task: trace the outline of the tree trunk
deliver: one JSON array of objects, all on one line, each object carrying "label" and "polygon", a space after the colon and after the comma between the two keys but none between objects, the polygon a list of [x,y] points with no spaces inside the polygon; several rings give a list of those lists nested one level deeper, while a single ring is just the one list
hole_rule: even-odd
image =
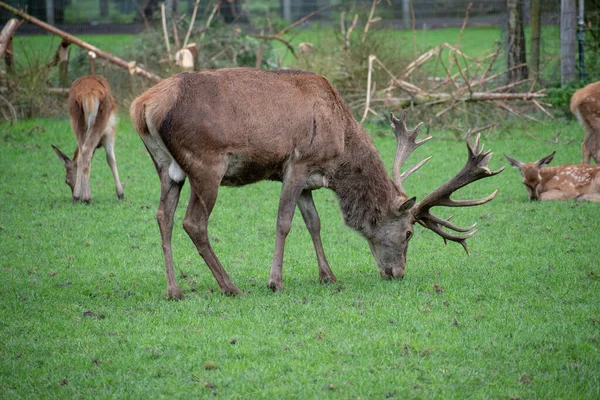
[{"label": "tree trunk", "polygon": [[561,32],[560,36],[561,40],[561,83],[563,86],[574,81],[577,75],[576,66],[576,26],[576,0],[561,0],[561,17],[560,26]]},{"label": "tree trunk", "polygon": [[55,11],[54,0],[47,0],[45,1],[46,7],[46,20],[49,24],[53,25],[56,23],[55,20],[54,9]]},{"label": "tree trunk", "polygon": [[507,0],[508,23],[507,32],[508,39],[507,58],[509,73],[509,82],[515,82],[528,78],[528,71],[526,65],[519,68],[514,68],[515,66],[526,63],[526,56],[525,39],[523,25],[522,0]]},{"label": "tree trunk", "polygon": [[282,18],[289,23],[293,22],[292,17],[292,4],[291,0],[280,0],[281,14]]},{"label": "tree trunk", "polygon": [[540,57],[540,39],[541,15],[540,0],[532,0],[531,5],[531,34],[530,49],[531,53],[530,58],[530,65],[529,63],[530,70],[534,78],[537,78],[539,73]]},{"label": "tree trunk", "polygon": [[100,0],[100,16],[103,18],[105,18],[109,16],[109,1],[107,0]]},{"label": "tree trunk", "polygon": [[243,0],[219,0],[220,4],[220,13],[225,23],[239,22],[246,19],[243,14],[242,6]]}]

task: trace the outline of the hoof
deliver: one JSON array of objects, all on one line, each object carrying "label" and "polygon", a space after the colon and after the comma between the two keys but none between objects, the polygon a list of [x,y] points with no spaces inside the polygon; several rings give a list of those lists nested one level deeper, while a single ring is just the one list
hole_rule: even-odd
[{"label": "hoof", "polygon": [[78,197],[73,196],[72,199],[72,203],[74,204],[78,203],[91,204],[91,198],[89,199],[82,199]]},{"label": "hoof", "polygon": [[335,276],[331,275],[332,276],[320,276],[319,278],[320,282],[324,284],[333,283],[337,282],[337,280]]},{"label": "hoof", "polygon": [[176,289],[167,289],[166,298],[168,300],[173,300],[177,301],[186,299],[183,293],[179,288],[174,288]]},{"label": "hoof", "polygon": [[125,195],[124,193],[118,194],[120,193],[117,193],[118,199],[121,200],[125,200]]},{"label": "hoof", "polygon": [[234,286],[233,287],[222,289],[222,293],[227,296],[232,296],[232,297],[240,295],[243,293],[241,290]]},{"label": "hoof", "polygon": [[273,292],[282,291],[284,290],[284,284],[283,286],[282,282],[278,282],[271,280],[270,279],[267,285]]}]

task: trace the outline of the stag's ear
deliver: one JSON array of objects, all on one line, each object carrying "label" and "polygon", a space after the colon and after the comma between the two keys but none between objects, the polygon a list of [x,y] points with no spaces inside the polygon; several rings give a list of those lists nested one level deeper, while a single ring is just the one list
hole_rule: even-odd
[{"label": "stag's ear", "polygon": [[397,211],[397,215],[402,215],[410,210],[415,206],[416,202],[416,197],[413,197],[403,202],[399,207]]},{"label": "stag's ear", "polygon": [[509,162],[512,166],[520,171],[523,165],[523,163],[522,162],[511,157],[505,154],[504,155],[505,157]]},{"label": "stag's ear", "polygon": [[555,150],[554,152],[547,156],[541,159],[537,162],[539,168],[545,167],[547,165],[552,161],[555,154]]},{"label": "stag's ear", "polygon": [[58,157],[65,166],[67,166],[72,163],[71,159],[59,149],[56,146],[52,145],[51,145]]}]

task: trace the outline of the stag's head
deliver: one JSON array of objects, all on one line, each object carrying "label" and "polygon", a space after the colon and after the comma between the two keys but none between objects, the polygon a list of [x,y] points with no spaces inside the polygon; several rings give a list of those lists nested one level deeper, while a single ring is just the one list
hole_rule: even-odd
[{"label": "stag's head", "polygon": [[77,149],[73,161],[64,153],[60,149],[53,145],[52,146],[53,150],[54,150],[58,157],[65,167],[66,171],[65,183],[69,186],[73,194],[73,192],[75,187],[77,171],[77,164],[75,160],[77,156]]},{"label": "stag's head", "polygon": [[522,182],[525,186],[530,200],[540,200],[540,188],[542,180],[540,170],[551,162],[555,154],[555,151],[549,155],[535,162],[524,163],[509,156],[504,154],[507,159],[514,168],[518,169],[522,176]]},{"label": "stag's head", "polygon": [[[487,165],[492,155],[491,151],[483,152],[483,145],[479,145],[480,135],[473,142],[469,131],[466,140],[468,155],[467,162],[460,172],[417,204],[416,197],[409,198],[402,186],[405,179],[428,161],[431,157],[425,159],[400,174],[400,169],[410,154],[418,147],[430,139],[430,136],[420,140],[416,140],[422,126],[421,122],[413,131],[406,128],[405,110],[399,120],[391,115],[391,125],[397,139],[397,146],[392,173],[394,183],[400,193],[398,203],[389,214],[385,220],[380,222],[367,239],[377,262],[382,277],[387,279],[404,277],[408,244],[413,234],[413,227],[416,223],[433,231],[444,239],[460,243],[468,254],[467,239],[475,234],[474,225],[467,227],[460,227],[450,222],[451,217],[446,219],[434,215],[429,211],[435,206],[458,207],[477,206],[491,201],[497,195],[497,190],[485,198],[477,200],[453,200],[449,197],[457,190],[480,179],[490,177],[501,172],[503,167],[496,171],[491,171]],[[459,233],[448,232],[444,228],[454,231]]]},{"label": "stag's head", "polygon": [[404,200],[403,202],[393,209],[384,221],[380,221],[367,238],[370,248],[374,256],[382,277],[386,279],[399,278],[404,278],[406,259],[408,244],[413,234],[413,226],[416,221],[412,212],[416,202],[415,198]]}]

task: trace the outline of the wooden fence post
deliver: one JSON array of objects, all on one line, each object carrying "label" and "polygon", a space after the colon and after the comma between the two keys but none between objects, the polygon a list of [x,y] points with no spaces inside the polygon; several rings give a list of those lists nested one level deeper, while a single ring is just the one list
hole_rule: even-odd
[{"label": "wooden fence post", "polygon": [[4,56],[8,74],[9,73],[14,73],[13,58],[13,51],[12,38],[15,32],[20,25],[21,24],[18,20],[13,18],[8,21],[2,30],[0,34],[0,57]]},{"label": "wooden fence post", "polygon": [[59,87],[64,88],[69,88],[68,68],[70,52],[69,42],[63,40],[59,46],[57,50],[58,63],[59,75]]}]

